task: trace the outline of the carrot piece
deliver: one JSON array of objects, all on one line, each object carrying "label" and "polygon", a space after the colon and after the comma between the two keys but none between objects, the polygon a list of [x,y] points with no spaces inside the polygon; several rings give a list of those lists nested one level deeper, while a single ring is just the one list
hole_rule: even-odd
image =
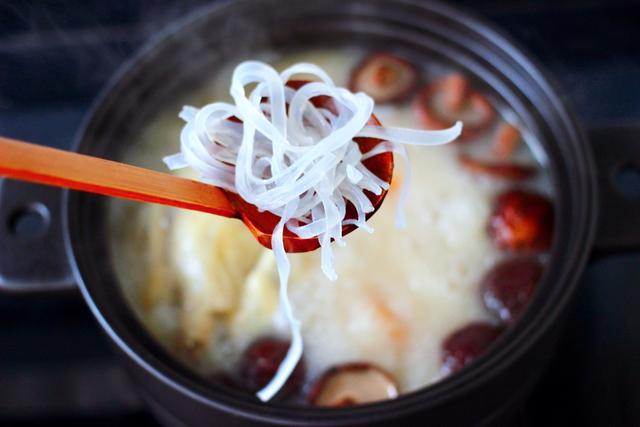
[{"label": "carrot piece", "polygon": [[509,123],[504,123],[498,129],[492,148],[493,154],[498,158],[503,160],[511,158],[517,148],[521,140],[521,134],[518,128]]}]

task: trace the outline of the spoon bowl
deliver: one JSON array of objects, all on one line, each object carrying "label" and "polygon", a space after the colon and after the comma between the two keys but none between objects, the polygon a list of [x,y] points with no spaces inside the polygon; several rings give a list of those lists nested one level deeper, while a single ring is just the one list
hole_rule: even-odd
[{"label": "spoon bowl", "polygon": [[[280,218],[269,212],[261,212],[253,205],[247,202],[236,193],[225,192],[227,197],[235,208],[240,218],[262,246],[271,248],[271,235]],[[391,183],[393,168],[393,153],[385,152],[367,159],[363,163],[369,170],[385,182]],[[290,253],[311,251],[317,249],[320,245],[318,238],[304,239],[299,237],[285,227],[283,234],[285,251]],[[388,190],[383,190],[378,196],[366,190],[366,194],[375,209],[366,215],[367,220],[378,210],[387,194]],[[371,138],[354,138],[355,142],[359,145],[362,153],[366,153],[383,141]],[[356,213],[352,204],[347,203],[347,219],[356,218]],[[346,224],[343,228],[343,236],[355,230],[358,226]],[[369,124],[380,124],[376,117],[372,116]]]}]

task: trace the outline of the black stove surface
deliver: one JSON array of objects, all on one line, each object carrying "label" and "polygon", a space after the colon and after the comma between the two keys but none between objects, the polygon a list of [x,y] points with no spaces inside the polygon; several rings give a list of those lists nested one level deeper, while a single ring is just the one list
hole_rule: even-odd
[{"label": "black stove surface", "polygon": [[[135,0],[100,0],[22,1],[0,0],[0,134],[58,147],[68,148],[88,105],[114,70],[151,34],[205,1]],[[0,426],[71,426],[156,425],[113,357],[106,340],[77,292],[53,295],[24,296],[0,294]],[[640,426],[640,252],[593,260],[581,280],[579,295],[564,337],[548,371],[521,416],[523,426]],[[456,2],[493,21],[527,48],[551,72],[587,127],[623,124],[640,124],[640,3],[617,1],[465,1]],[[629,179],[627,184],[638,188],[638,176]]]}]

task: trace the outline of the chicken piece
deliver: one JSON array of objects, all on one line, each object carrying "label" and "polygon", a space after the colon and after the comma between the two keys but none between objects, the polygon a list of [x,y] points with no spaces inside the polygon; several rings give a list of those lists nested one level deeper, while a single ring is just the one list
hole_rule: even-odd
[{"label": "chicken piece", "polygon": [[229,315],[237,308],[239,299],[245,280],[257,261],[263,249],[255,241],[250,233],[241,222],[192,211],[179,211],[174,220],[172,243],[174,266],[180,286],[182,319],[181,330],[184,344],[189,347],[204,346],[209,341],[217,316]]}]

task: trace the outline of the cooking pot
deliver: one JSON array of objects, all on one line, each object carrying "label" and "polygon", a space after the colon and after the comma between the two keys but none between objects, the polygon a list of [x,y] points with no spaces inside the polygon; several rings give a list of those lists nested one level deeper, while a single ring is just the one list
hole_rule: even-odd
[{"label": "cooking pot", "polygon": [[299,47],[357,45],[369,50],[391,48],[417,58],[445,61],[474,77],[494,99],[509,106],[540,143],[534,148],[549,169],[555,196],[555,234],[548,265],[536,296],[519,322],[507,331],[493,347],[469,367],[437,384],[386,402],[340,409],[329,409],[260,402],[252,396],[211,384],[171,357],[147,332],[126,303],[112,265],[107,222],[108,198],[5,180],[0,184],[0,224],[13,224],[20,215],[38,215],[45,225],[26,240],[11,232],[15,227],[0,227],[0,287],[6,290],[54,290],[77,286],[123,361],[140,392],[163,424],[179,426],[290,425],[318,426],[339,425],[499,425],[529,393],[549,360],[575,294],[577,282],[591,254],[640,246],[640,201],[629,199],[614,188],[613,176],[621,167],[640,163],[640,146],[619,129],[595,130],[590,141],[542,68],[506,36],[477,17],[440,3],[406,0],[318,0],[309,2],[278,0],[239,0],[216,3],[169,27],[121,69],[95,103],[76,139],[77,152],[118,160],[154,114],[173,108],[180,95],[199,87],[229,59],[268,49],[291,49]]}]

